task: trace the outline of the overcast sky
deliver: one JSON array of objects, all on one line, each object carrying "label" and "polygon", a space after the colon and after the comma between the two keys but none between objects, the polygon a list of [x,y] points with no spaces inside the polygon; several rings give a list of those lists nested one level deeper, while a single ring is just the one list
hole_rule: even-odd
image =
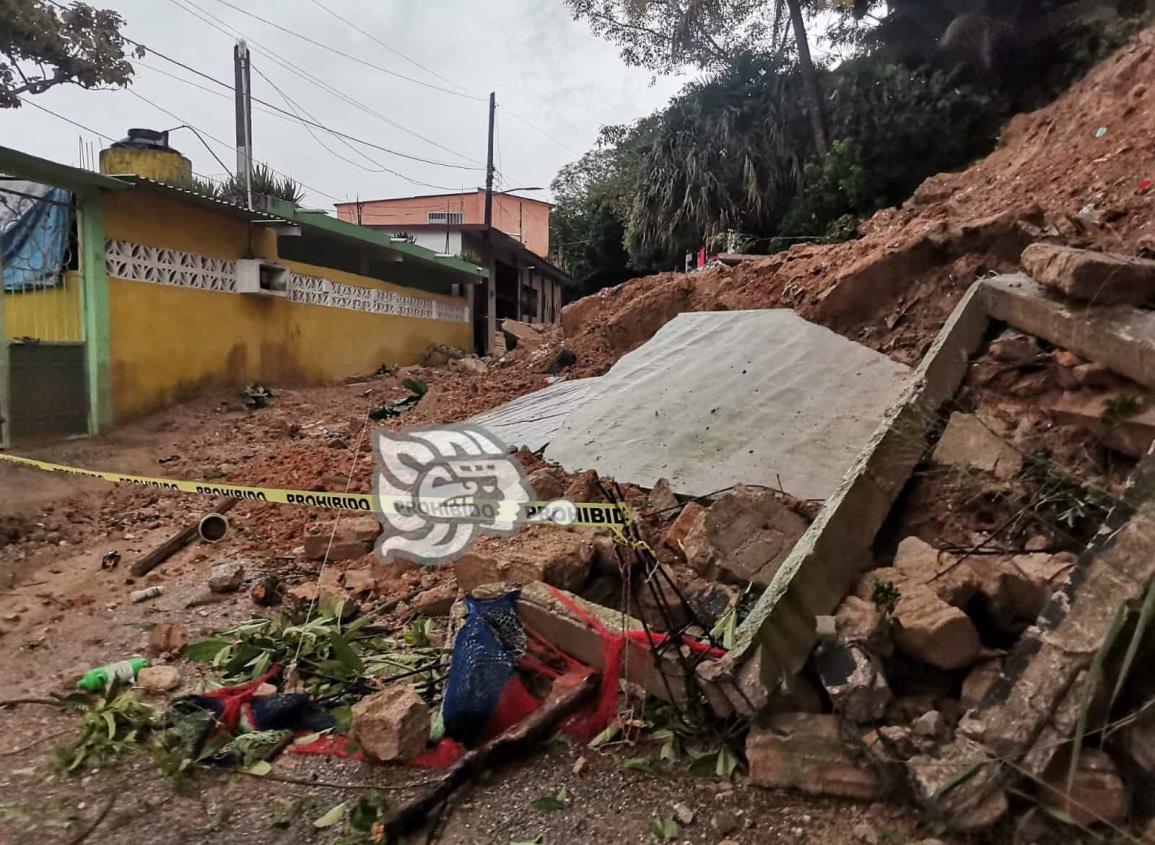
[{"label": "overcast sky", "polygon": [[[486,97],[492,89],[498,96],[498,160],[503,188],[548,185],[560,167],[591,147],[600,126],[630,121],[661,107],[686,79],[652,79],[647,71],[624,66],[615,47],[593,37],[585,25],[572,20],[561,0],[227,0],[291,31],[397,73],[480,99],[452,96],[360,64],[247,16],[219,0],[103,0],[97,5],[117,9],[126,20],[126,35],[208,75],[232,84],[234,38],[194,15],[215,16],[217,26],[242,32],[253,50],[253,95],[284,109],[295,109],[256,70],[325,126],[411,156],[478,168],[485,162]],[[230,170],[235,166],[232,93],[153,54],[137,62],[136,80],[128,90],[88,91],[64,85],[30,100],[95,130],[86,132],[28,105],[0,112],[0,143],[68,164],[80,164],[79,137],[99,148],[108,143],[93,132],[120,139],[128,127],[164,129],[186,122],[226,143],[206,139]],[[321,130],[313,130],[329,151],[299,123],[257,110],[253,120],[255,157],[310,187],[306,204],[329,209],[335,201],[437,192],[439,188],[470,189],[483,184],[484,173],[412,161],[382,151],[358,147],[373,163]],[[217,177],[225,171],[189,130],[174,131],[169,141],[192,160],[197,173]],[[349,103],[263,54],[263,50],[360,104]],[[325,11],[327,6],[397,52],[392,52]],[[161,74],[162,70],[219,92],[215,95]],[[426,185],[374,169],[387,168]]]}]

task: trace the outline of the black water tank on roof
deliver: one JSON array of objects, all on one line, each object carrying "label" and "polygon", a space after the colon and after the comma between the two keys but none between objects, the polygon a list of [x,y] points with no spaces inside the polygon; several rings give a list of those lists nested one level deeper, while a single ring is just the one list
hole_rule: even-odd
[{"label": "black water tank on roof", "polygon": [[111,147],[124,147],[140,149],[169,150],[168,137],[168,131],[159,131],[142,128],[130,128],[127,132],[127,137],[112,144]]}]

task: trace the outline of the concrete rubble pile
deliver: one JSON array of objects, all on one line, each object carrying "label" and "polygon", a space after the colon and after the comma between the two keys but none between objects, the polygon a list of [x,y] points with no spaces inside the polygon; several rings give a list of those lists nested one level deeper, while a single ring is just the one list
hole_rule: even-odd
[{"label": "concrete rubble pile", "polygon": [[[1039,244],[1024,251],[1022,264],[1037,277],[1002,276],[974,283],[916,370],[882,367],[877,378],[890,398],[869,417],[848,427],[839,483],[808,475],[804,449],[782,474],[821,491],[820,497],[795,497],[759,463],[738,483],[702,496],[700,466],[730,459],[685,451],[670,478],[650,464],[620,482],[652,560],[639,578],[638,558],[607,529],[531,525],[512,538],[483,538],[459,559],[434,570],[369,560],[381,527],[369,517],[309,529],[303,538],[302,557],[343,563],[319,582],[289,589],[286,600],[310,602],[327,593],[355,599],[365,611],[403,621],[416,614],[461,621],[464,596],[518,588],[521,618],[573,658],[603,670],[605,632],[674,632],[730,646],[726,657],[689,660],[686,648],[660,651],[627,639],[623,680],[653,697],[680,702],[700,694],[717,717],[751,719],[746,751],[753,783],[860,800],[905,792],[950,829],[979,830],[999,822],[1024,792],[1085,826],[1123,820],[1131,786],[1155,775],[1155,718],[1125,718],[1107,742],[1072,744],[1072,735],[1137,710],[1142,692],[1122,684],[1111,699],[1123,647],[1155,572],[1155,515],[1144,497],[1152,462],[1155,337],[1134,331],[1150,324],[1155,281],[1149,262]],[[475,421],[507,427],[538,499],[597,502],[612,488],[602,457],[625,444],[611,442],[609,416],[589,410],[600,398],[625,402],[613,372],[491,411]],[[352,733],[373,760],[410,760],[428,732],[429,709],[401,683],[365,699],[353,711]],[[1104,472],[1085,487],[1112,490],[1058,512],[1043,498],[1077,494],[1055,487],[1060,458],[1095,451]],[[774,313],[784,334],[840,356],[856,344],[817,335],[781,312]],[[531,355],[544,346],[538,328],[507,321],[501,326],[512,354]],[[657,331],[658,345],[698,325],[720,332],[713,314],[699,314]],[[238,589],[244,570],[234,563],[213,569],[213,590]],[[531,416],[535,404],[559,410],[547,427]],[[1017,502],[1010,543],[1001,524],[1008,501]],[[625,371],[647,355],[645,344],[623,359]],[[668,387],[667,405],[686,401],[680,386]],[[863,347],[862,368],[879,366]],[[677,415],[662,424],[677,437]]]},{"label": "concrete rubble pile", "polygon": [[[1038,333],[984,327],[987,339],[956,349],[970,359],[983,343],[987,351],[967,365],[959,397],[971,409],[940,410],[941,434],[928,445],[919,475],[950,472],[988,498],[1005,494],[1049,466],[1032,448],[1072,442],[1105,456],[1120,484],[1103,509],[1107,520],[1082,543],[1062,531],[1029,538],[1020,548],[1000,548],[992,532],[976,532],[968,544],[927,542],[936,531],[950,532],[952,501],[940,501],[935,519],[911,522],[917,532],[898,537],[895,550],[858,575],[833,612],[812,616],[814,649],[791,686],[810,685],[822,696],[780,692],[757,718],[746,743],[752,779],[761,784],[862,799],[907,789],[931,817],[960,832],[987,828],[1002,820],[1023,795],[1081,826],[1124,824],[1135,789],[1150,781],[1155,720],[1145,710],[1155,688],[1134,666],[1152,647],[1140,608],[1155,598],[1155,513],[1150,495],[1155,489],[1149,390],[1155,371],[1141,365],[1153,335],[1131,333],[1134,326],[1151,324],[1151,312],[1134,307],[1155,300],[1155,263],[1038,244],[1024,252],[1023,263],[1052,294],[1019,277],[991,280],[982,295],[987,327],[1002,317]],[[1077,328],[1067,319],[1072,299],[1105,304],[1076,306],[1090,318]],[[1112,362],[1128,359],[1130,367],[1109,368],[1092,357],[1101,349]],[[944,335],[967,318],[961,306]],[[903,504],[908,520],[917,494]],[[783,674],[763,678],[783,686]]]}]

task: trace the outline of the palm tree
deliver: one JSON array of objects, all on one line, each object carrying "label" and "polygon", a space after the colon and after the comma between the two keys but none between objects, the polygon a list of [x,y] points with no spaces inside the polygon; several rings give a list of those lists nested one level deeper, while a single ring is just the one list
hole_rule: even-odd
[{"label": "palm tree", "polygon": [[827,136],[823,114],[821,90],[816,70],[809,50],[807,32],[802,7],[801,0],[776,0],[775,18],[781,20],[784,5],[788,11],[798,52],[799,68],[803,81],[805,94],[808,104],[808,114],[811,125],[816,150],[820,155],[825,154],[828,148]]}]

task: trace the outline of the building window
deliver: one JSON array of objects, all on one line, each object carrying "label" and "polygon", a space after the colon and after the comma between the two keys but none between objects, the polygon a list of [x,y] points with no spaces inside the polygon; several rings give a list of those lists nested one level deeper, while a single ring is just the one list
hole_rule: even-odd
[{"label": "building window", "polygon": [[433,224],[445,225],[462,224],[464,221],[464,215],[462,211],[456,211],[452,212],[427,212],[427,224]]}]

